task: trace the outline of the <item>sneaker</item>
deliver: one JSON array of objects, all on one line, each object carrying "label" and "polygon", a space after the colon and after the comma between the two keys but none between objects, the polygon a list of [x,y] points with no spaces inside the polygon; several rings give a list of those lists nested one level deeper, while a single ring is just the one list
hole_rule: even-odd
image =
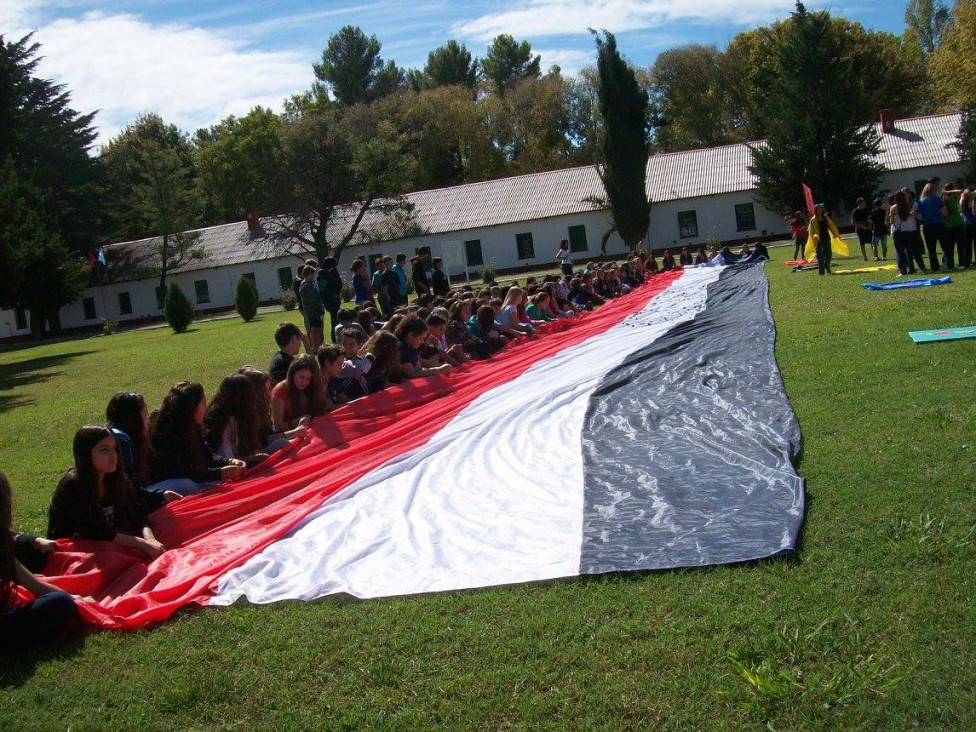
[{"label": "sneaker", "polygon": [[881,261],[879,257],[875,256],[873,260],[875,262]]}]

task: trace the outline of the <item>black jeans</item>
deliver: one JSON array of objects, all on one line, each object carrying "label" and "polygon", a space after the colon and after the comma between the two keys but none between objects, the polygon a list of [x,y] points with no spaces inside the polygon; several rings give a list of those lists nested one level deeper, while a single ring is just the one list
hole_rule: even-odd
[{"label": "black jeans", "polygon": [[934,273],[939,270],[940,264],[936,246],[937,242],[941,245],[943,252],[946,252],[947,244],[947,240],[946,227],[944,223],[929,223],[923,225],[923,230],[925,243],[928,253],[930,268]]},{"label": "black jeans", "polygon": [[73,598],[65,592],[58,591],[50,593],[14,610],[0,614],[0,651],[21,649],[58,639],[71,629],[77,622],[77,608]]},{"label": "black jeans", "polygon": [[818,268],[819,274],[823,275],[826,269],[830,268],[832,257],[832,243],[828,232],[826,235],[819,238],[816,248],[816,256],[818,264]]},{"label": "black jeans", "polygon": [[976,244],[976,222],[968,222],[964,225],[962,240],[960,244],[959,257],[960,266],[964,267],[968,267],[973,264],[974,244]]},{"label": "black jeans", "polygon": [[341,308],[341,304],[332,306],[334,305],[331,303],[325,305],[330,318],[329,329],[329,334],[332,342],[336,344],[335,329],[339,322],[338,315]]},{"label": "black jeans", "polygon": [[946,227],[944,240],[942,245],[943,253],[943,263],[947,269],[953,269],[955,265],[954,258],[954,252],[958,248],[960,260],[962,259],[962,250],[963,246],[964,230],[963,226]]},{"label": "black jeans", "polygon": [[923,244],[920,231],[918,230],[912,232],[912,240],[911,255],[919,270],[925,270],[925,265],[923,257]]},{"label": "black jeans", "polygon": [[893,240],[896,253],[896,259],[898,270],[901,274],[906,275],[915,271],[912,265],[912,251],[916,232],[900,231],[893,232]]}]

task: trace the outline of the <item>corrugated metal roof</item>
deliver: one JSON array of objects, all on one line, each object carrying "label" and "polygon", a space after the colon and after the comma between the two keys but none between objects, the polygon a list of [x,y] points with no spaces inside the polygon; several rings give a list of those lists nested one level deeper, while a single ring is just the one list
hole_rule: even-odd
[{"label": "corrugated metal roof", "polygon": [[[405,198],[414,205],[414,219],[407,230],[393,230],[382,215],[372,212],[365,217],[356,244],[381,234],[387,240],[425,234],[441,234],[592,211],[596,207],[587,200],[605,196],[596,167],[585,166],[410,193]],[[748,168],[752,158],[748,144],[741,143],[719,147],[652,155],[647,164],[647,188],[650,199],[656,203],[752,190],[757,186]],[[962,115],[951,113],[896,121],[896,133],[883,135],[879,161],[891,171],[959,162],[959,152],[950,144],[957,139]],[[281,250],[266,237],[262,228],[249,232],[245,221],[197,230],[198,240],[192,245],[206,252],[205,258],[192,259],[171,271],[182,272],[270,259],[281,256]],[[108,249],[110,260],[123,255],[142,267],[152,262],[160,241],[159,237],[112,245]],[[335,218],[331,231],[344,231],[347,219]],[[120,279],[135,279],[138,274],[121,275]]]}]

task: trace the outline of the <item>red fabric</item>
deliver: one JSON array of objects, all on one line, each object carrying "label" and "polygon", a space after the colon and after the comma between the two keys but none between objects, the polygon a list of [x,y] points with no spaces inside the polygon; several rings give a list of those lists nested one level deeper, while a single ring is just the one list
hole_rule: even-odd
[{"label": "red fabric", "polygon": [[811,189],[805,184],[801,184],[804,194],[808,215],[813,216],[815,215],[815,208],[813,196]]},{"label": "red fabric", "polygon": [[544,329],[547,335],[513,344],[488,362],[476,362],[449,375],[411,381],[349,404],[313,422],[307,442],[273,456],[244,479],[171,503],[149,517],[156,535],[170,550],[148,565],[136,555],[111,544],[92,542],[63,543],[68,551],[53,554],[46,567],[47,580],[70,591],[95,597],[97,604],[83,603],[82,614],[89,621],[106,628],[136,629],[166,620],[175,610],[190,604],[206,604],[221,576],[276,541],[333,494],[398,455],[423,444],[478,396],[515,378],[538,361],[599,334],[645,306],[649,298],[664,290],[680,275],[680,271],[659,276],[634,292],[578,319],[553,321]]}]

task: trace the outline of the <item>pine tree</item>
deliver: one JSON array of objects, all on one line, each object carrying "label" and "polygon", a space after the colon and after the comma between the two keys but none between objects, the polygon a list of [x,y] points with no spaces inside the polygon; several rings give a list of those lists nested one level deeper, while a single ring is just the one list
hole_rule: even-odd
[{"label": "pine tree", "polygon": [[180,333],[186,332],[195,315],[193,305],[179,286],[175,282],[171,282],[167,291],[164,304],[164,314],[168,323],[175,333]]},{"label": "pine tree", "polygon": [[882,168],[872,156],[879,152],[880,138],[874,127],[860,124],[855,107],[846,102],[857,93],[858,78],[843,36],[838,34],[827,12],[808,13],[801,2],[797,2],[796,9],[787,25],[785,39],[776,47],[778,71],[761,80],[760,87],[767,90],[761,104],[767,123],[767,141],[752,148],[753,162],[749,169],[758,178],[758,198],[772,211],[794,211],[802,208],[803,196],[801,183],[809,185],[818,202],[826,202],[829,210],[841,209],[858,197],[872,195],[880,179]]},{"label": "pine tree", "polygon": [[39,46],[27,37],[9,43],[0,34],[0,278],[0,307],[20,307],[30,311],[31,334],[36,338],[45,336],[45,322],[56,332],[59,328],[59,308],[77,298],[86,285],[86,272],[79,266],[80,256],[98,236],[100,207],[97,166],[87,152],[96,135],[91,125],[93,115],[80,115],[70,107],[70,97],[64,87],[36,76]]},{"label": "pine tree", "polygon": [[257,313],[259,301],[259,295],[255,285],[249,278],[243,277],[239,280],[236,290],[235,297],[235,309],[245,322],[249,322],[253,320]]},{"label": "pine tree", "polygon": [[634,72],[620,56],[613,33],[604,31],[604,38],[596,37],[598,53],[598,99],[600,112],[604,121],[604,133],[601,142],[602,164],[599,169],[615,227],[627,246],[632,248],[646,235],[650,222],[650,204],[646,191],[646,170],[649,152],[648,133],[648,94],[638,83]]}]

